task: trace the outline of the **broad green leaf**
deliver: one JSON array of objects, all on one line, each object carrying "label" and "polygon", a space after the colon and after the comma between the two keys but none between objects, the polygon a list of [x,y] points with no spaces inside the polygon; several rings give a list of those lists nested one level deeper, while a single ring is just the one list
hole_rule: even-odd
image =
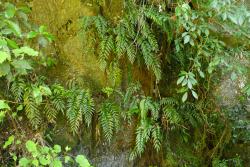
[{"label": "broad green leaf", "polygon": [[29,152],[33,154],[33,153],[37,152],[37,147],[35,143],[32,141],[30,140],[26,142],[26,147]]},{"label": "broad green leaf", "polygon": [[54,149],[53,147],[55,153],[60,153],[61,151],[61,146],[59,145],[54,145]]},{"label": "broad green leaf", "polygon": [[192,89],[193,86],[190,79],[188,80],[188,84],[187,84],[189,89]]},{"label": "broad green leaf", "polygon": [[16,140],[15,144],[17,145],[21,144],[21,141],[20,140]]},{"label": "broad green leaf", "polygon": [[5,9],[5,17],[10,18],[14,17],[16,10],[15,6],[13,4],[9,3],[7,3],[5,7],[6,11]]},{"label": "broad green leaf", "polygon": [[13,50],[13,54],[14,53],[16,57],[21,56],[25,54],[31,56],[38,56],[38,52],[31,48],[26,46],[22,47],[18,49]]},{"label": "broad green leaf", "polygon": [[188,79],[186,78],[185,78],[182,83],[182,86],[188,85],[187,84]]},{"label": "broad green leaf", "polygon": [[32,160],[32,165],[36,166],[37,167],[39,166],[39,161],[37,159],[33,159],[35,160]]},{"label": "broad green leaf", "polygon": [[62,162],[60,160],[56,159],[52,162],[51,166],[54,167],[62,167]]},{"label": "broad green leaf", "polygon": [[20,105],[17,107],[17,111],[19,111],[23,110],[23,105]]},{"label": "broad green leaf", "polygon": [[192,90],[192,94],[195,99],[198,99],[198,96],[196,92]]},{"label": "broad green leaf", "polygon": [[41,148],[41,153],[44,154],[48,154],[50,150],[50,148],[46,146],[45,146]]},{"label": "broad green leaf", "polygon": [[1,110],[5,109],[10,110],[10,108],[8,104],[3,100],[0,100],[0,110]]},{"label": "broad green leaf", "polygon": [[39,34],[37,32],[33,31],[32,31],[27,34],[27,38],[32,39],[30,38],[34,38]]},{"label": "broad green leaf", "polygon": [[189,42],[191,46],[194,46],[194,42],[193,39],[192,40],[191,38]]},{"label": "broad green leaf", "polygon": [[3,121],[5,117],[6,112],[4,111],[0,111],[0,123],[3,122]]},{"label": "broad green leaf", "polygon": [[188,43],[190,40],[190,35],[186,35],[184,38],[184,44]]},{"label": "broad green leaf", "polygon": [[64,159],[64,161],[66,164],[70,162],[71,160],[72,162],[72,158],[69,156],[65,156]]},{"label": "broad green leaf", "polygon": [[43,156],[38,158],[40,159],[39,160],[40,164],[45,166],[50,164],[51,163],[50,160],[49,160]]},{"label": "broad green leaf", "polygon": [[9,60],[10,62],[11,58],[11,57],[9,53],[2,51],[0,51],[0,64],[7,60]]},{"label": "broad green leaf", "polygon": [[205,78],[205,75],[204,74],[200,69],[199,72],[200,77]]},{"label": "broad green leaf", "polygon": [[90,167],[91,166],[89,162],[86,158],[86,157],[82,155],[78,155],[76,158],[76,162],[78,163],[80,167]]},{"label": "broad green leaf", "polygon": [[3,149],[5,149],[9,146],[14,142],[15,137],[12,135],[12,137],[11,135],[5,143],[4,142]]},{"label": "broad green leaf", "polygon": [[22,167],[27,167],[29,164],[30,162],[31,161],[26,158],[21,158],[19,161],[19,166]]},{"label": "broad green leaf", "polygon": [[177,85],[178,85],[184,80],[185,76],[181,76],[177,81]]},{"label": "broad green leaf", "polygon": [[188,96],[188,92],[184,93],[184,95],[182,97],[182,102],[185,102],[186,101]]},{"label": "broad green leaf", "polygon": [[0,77],[5,76],[10,73],[10,65],[6,62],[1,64],[0,65]]},{"label": "broad green leaf", "polygon": [[141,115],[141,119],[145,119],[146,115],[147,112],[145,108],[146,108],[145,103],[146,103],[146,99],[142,99],[140,102],[140,107]]},{"label": "broad green leaf", "polygon": [[19,48],[16,42],[12,40],[8,39],[7,38],[7,42],[8,46],[12,48],[12,49],[16,49]]}]

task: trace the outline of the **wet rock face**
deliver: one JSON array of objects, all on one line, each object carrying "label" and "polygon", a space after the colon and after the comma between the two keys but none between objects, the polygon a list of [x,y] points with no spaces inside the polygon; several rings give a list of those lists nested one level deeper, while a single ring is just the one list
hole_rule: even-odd
[{"label": "wet rock face", "polygon": [[48,27],[48,31],[55,35],[56,39],[54,43],[53,50],[56,50],[57,57],[58,63],[56,67],[51,73],[52,77],[62,81],[67,81],[71,79],[81,78],[83,85],[94,89],[99,88],[105,85],[105,77],[103,71],[100,70],[97,59],[95,55],[86,54],[84,45],[85,39],[83,35],[81,35],[81,17],[88,15],[96,15],[97,11],[96,7],[86,5],[87,1],[82,2],[81,0],[33,0],[32,4],[31,2],[32,10],[31,17],[34,22],[39,25],[44,25]]}]

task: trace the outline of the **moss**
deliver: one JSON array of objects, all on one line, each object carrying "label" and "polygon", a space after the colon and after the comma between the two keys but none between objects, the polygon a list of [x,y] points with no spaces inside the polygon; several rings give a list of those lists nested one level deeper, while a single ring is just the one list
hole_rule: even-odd
[{"label": "moss", "polygon": [[82,16],[91,15],[97,15],[97,7],[87,5],[88,2],[86,0],[84,3],[79,0],[59,0],[55,1],[49,0],[34,0],[31,4],[32,8],[32,12],[31,16],[33,21],[37,24],[41,25],[45,25],[48,27],[48,31],[55,35],[56,39],[54,43],[53,49],[48,49],[47,53],[51,50],[56,50],[56,57],[58,62],[57,66],[50,71],[50,77],[54,79],[55,78],[64,82],[70,79],[79,79],[84,81],[84,85],[94,89],[98,89],[101,87],[106,85],[104,72],[100,71],[97,59],[95,55],[88,55],[84,54],[85,47],[84,46],[84,37],[79,34],[81,28],[80,19]]}]

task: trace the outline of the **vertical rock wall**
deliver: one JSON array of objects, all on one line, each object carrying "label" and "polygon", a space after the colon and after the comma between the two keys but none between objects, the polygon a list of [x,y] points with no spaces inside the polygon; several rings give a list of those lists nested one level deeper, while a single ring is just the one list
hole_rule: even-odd
[{"label": "vertical rock wall", "polygon": [[88,15],[97,15],[98,8],[94,6],[87,2],[83,2],[80,0],[34,0],[31,4],[32,8],[32,13],[31,15],[33,22],[39,25],[44,25],[48,27],[48,31],[54,35],[55,35],[56,39],[53,46],[56,51],[58,63],[54,70],[51,71],[51,76],[58,79],[62,81],[67,81],[70,79],[80,78],[83,84],[92,88],[101,87],[106,85],[104,73],[99,69],[97,59],[95,55],[84,54],[85,49],[84,44],[84,36],[81,35],[81,17]]}]

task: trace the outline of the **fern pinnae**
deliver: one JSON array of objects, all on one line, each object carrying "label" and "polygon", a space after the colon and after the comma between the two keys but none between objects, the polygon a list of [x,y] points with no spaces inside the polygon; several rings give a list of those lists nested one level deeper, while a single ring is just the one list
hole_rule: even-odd
[{"label": "fern pinnae", "polygon": [[20,78],[17,78],[12,84],[10,90],[14,97],[16,101],[21,102],[23,99],[23,97],[26,85],[25,84],[24,80]]},{"label": "fern pinnae", "polygon": [[161,127],[157,124],[153,126],[152,131],[153,142],[154,148],[158,151],[159,151],[161,147],[162,137]]},{"label": "fern pinnae", "polygon": [[34,101],[32,94],[30,91],[26,91],[28,92],[25,92],[24,97],[24,102],[25,112],[32,126],[36,128],[39,126],[42,121],[42,117],[40,112],[38,104]]},{"label": "fern pinnae", "polygon": [[57,117],[58,113],[59,110],[57,110],[52,106],[53,105],[48,102],[47,101],[44,107],[44,112],[47,118],[50,123],[55,123],[55,121]]}]

